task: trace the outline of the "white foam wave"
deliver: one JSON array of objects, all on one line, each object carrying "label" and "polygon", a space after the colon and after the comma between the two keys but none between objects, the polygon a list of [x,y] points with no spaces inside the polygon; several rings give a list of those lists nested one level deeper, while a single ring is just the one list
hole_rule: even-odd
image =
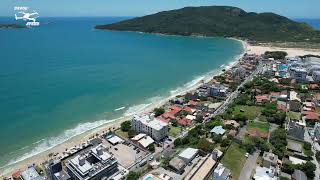
[{"label": "white foam wave", "polygon": [[113,111],[118,111],[122,110],[126,108],[125,106],[118,108]]}]

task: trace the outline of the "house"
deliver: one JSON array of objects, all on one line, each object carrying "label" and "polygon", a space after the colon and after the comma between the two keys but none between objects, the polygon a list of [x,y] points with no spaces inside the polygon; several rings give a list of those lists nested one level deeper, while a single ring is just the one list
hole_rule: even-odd
[{"label": "house", "polygon": [[188,148],[184,150],[177,156],[181,159],[187,163],[185,164],[187,164],[193,160],[197,155],[199,151],[198,149],[192,148]]},{"label": "house", "polygon": [[210,132],[215,134],[218,135],[223,135],[224,134],[226,130],[222,128],[224,127],[220,126],[215,126]]},{"label": "house", "polygon": [[227,88],[224,86],[220,84],[215,84],[211,86],[209,90],[209,95],[213,97],[225,97],[227,93]]},{"label": "house", "polygon": [[147,148],[151,145],[153,145],[155,141],[149,136],[146,136],[142,138],[138,141],[138,143],[142,148]]},{"label": "house", "polygon": [[262,157],[263,159],[262,163],[263,167],[270,168],[271,166],[275,167],[277,166],[278,156],[270,152],[267,152],[265,151]]},{"label": "house", "polygon": [[307,180],[307,176],[306,175],[303,171],[299,170],[294,170],[294,173],[292,175],[292,180]]},{"label": "house", "polygon": [[269,98],[270,96],[270,100],[273,101],[277,101],[280,95],[280,92],[271,92]]},{"label": "house", "polygon": [[219,163],[217,167],[215,169],[213,173],[213,180],[230,180],[231,178],[231,173],[230,169],[227,168],[222,165],[224,164]]},{"label": "house", "polygon": [[192,124],[191,120],[190,120],[185,117],[184,118],[178,119],[177,122],[179,125],[184,126],[191,126]]},{"label": "house", "polygon": [[294,91],[290,91],[289,103],[289,107],[290,111],[299,112],[300,112],[301,108],[301,100],[298,96],[298,93]]},{"label": "house", "polygon": [[256,104],[260,104],[260,105],[265,103],[269,101],[269,99],[267,95],[257,95],[259,96],[255,96]]},{"label": "house", "polygon": [[271,169],[264,167],[257,166],[255,172],[255,174],[253,178],[255,180],[277,180],[277,177],[274,175],[276,174],[275,169]]},{"label": "house", "polygon": [[316,108],[314,103],[312,102],[303,102],[303,111],[315,111],[315,107]]},{"label": "house", "polygon": [[320,120],[319,113],[306,111],[304,111],[302,112],[303,116],[303,119],[306,121],[318,121]]},{"label": "house", "polygon": [[227,125],[232,126],[236,128],[238,128],[240,125],[237,121],[233,120],[225,120],[224,123],[225,126],[229,126]]},{"label": "house", "polygon": [[168,123],[163,122],[151,117],[148,115],[140,116],[134,115],[133,119],[132,120],[132,129],[136,131],[138,133],[144,133],[148,135],[153,139],[157,141],[159,141],[167,137],[168,131]]},{"label": "house", "polygon": [[184,172],[184,169],[186,166],[187,165],[185,161],[184,161],[178,157],[174,157],[174,158],[170,160],[169,165],[170,167],[178,173],[181,174]]},{"label": "house", "polygon": [[288,132],[288,136],[290,136],[297,139],[304,140],[304,135],[305,133],[304,126],[301,126],[300,123],[298,123],[294,121],[289,121],[287,126]]}]

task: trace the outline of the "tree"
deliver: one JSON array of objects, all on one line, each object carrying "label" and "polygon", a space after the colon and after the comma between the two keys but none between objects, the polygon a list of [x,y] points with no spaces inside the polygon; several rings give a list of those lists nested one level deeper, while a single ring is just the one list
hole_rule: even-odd
[{"label": "tree", "polygon": [[128,137],[131,138],[135,136],[136,134],[136,132],[132,129],[131,128],[128,132]]},{"label": "tree", "polygon": [[125,132],[128,132],[131,128],[131,121],[125,121],[121,123],[121,130]]},{"label": "tree", "polygon": [[178,138],[174,140],[174,146],[177,147],[181,146],[182,144],[182,139],[180,138]]},{"label": "tree", "polygon": [[288,55],[287,52],[283,51],[266,51],[264,55],[265,55],[266,58],[274,58],[275,60],[282,59],[283,59]]},{"label": "tree", "polygon": [[153,153],[154,151],[155,153],[155,146],[156,145],[152,144],[148,146],[148,150]]},{"label": "tree", "polygon": [[222,147],[226,147],[230,145],[231,143],[231,142],[227,137],[225,140],[224,138],[221,142],[220,146]]},{"label": "tree", "polygon": [[280,128],[273,131],[270,136],[270,143],[273,145],[274,149],[273,149],[275,154],[278,155],[281,159],[284,155],[286,150],[287,141],[286,140],[286,131],[287,130]]},{"label": "tree", "polygon": [[140,173],[134,172],[135,171],[130,171],[126,179],[129,180],[138,180],[140,176]]},{"label": "tree", "polygon": [[214,150],[214,146],[213,143],[209,142],[207,139],[203,138],[201,140],[200,138],[198,145],[197,143],[197,148],[202,150],[206,152],[212,152]]},{"label": "tree", "polygon": [[172,126],[177,127],[178,125],[177,120],[175,119],[171,121]]},{"label": "tree", "polygon": [[160,108],[156,108],[154,109],[155,117],[157,117],[161,115],[165,112],[165,109],[161,107]]},{"label": "tree", "polygon": [[315,173],[314,171],[316,170],[316,165],[311,162],[312,161],[307,161],[306,163],[299,165],[297,165],[297,169],[299,169],[304,172],[305,172],[309,180],[310,179],[314,179]]}]

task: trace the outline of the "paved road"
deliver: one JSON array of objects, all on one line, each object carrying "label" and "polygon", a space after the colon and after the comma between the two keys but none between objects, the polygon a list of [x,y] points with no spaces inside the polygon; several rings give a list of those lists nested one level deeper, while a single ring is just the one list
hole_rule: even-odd
[{"label": "paved road", "polygon": [[239,177],[238,180],[249,180],[252,172],[255,168],[256,166],[256,162],[259,155],[259,152],[255,152],[253,155],[249,155],[249,156],[246,161],[245,165],[243,167]]}]

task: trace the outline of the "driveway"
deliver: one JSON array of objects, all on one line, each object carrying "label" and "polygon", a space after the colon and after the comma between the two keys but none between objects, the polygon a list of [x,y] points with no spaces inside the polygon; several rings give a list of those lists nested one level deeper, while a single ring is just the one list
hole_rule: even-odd
[{"label": "driveway", "polygon": [[255,152],[253,155],[249,155],[249,156],[246,161],[245,165],[243,167],[239,177],[238,180],[249,180],[252,172],[255,168],[256,166],[256,162],[259,155],[259,152]]}]

